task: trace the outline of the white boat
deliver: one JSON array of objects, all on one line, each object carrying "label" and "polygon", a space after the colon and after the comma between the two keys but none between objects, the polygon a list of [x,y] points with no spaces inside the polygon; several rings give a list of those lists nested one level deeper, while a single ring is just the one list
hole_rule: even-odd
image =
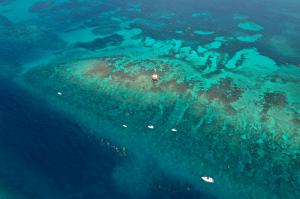
[{"label": "white boat", "polygon": [[210,177],[204,176],[200,178],[202,179],[202,180],[209,183],[214,183],[214,179]]},{"label": "white boat", "polygon": [[154,126],[152,125],[148,125],[149,130],[150,129],[154,129]]}]

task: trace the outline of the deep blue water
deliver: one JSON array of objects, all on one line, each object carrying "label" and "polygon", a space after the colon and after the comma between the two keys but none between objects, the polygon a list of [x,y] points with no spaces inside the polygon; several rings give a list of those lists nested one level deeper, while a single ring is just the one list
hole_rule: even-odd
[{"label": "deep blue water", "polygon": [[[113,183],[111,177],[114,167],[123,162],[127,158],[121,156],[106,145],[102,145],[98,139],[90,139],[79,126],[59,113],[52,110],[43,101],[33,97],[8,81],[1,80],[0,85],[0,177],[0,187],[12,193],[16,193],[16,198],[86,198],[90,199],[97,198],[132,198],[132,196],[119,192]],[[166,177],[161,177],[157,180],[157,184],[151,188],[150,194],[142,198],[206,198],[200,193],[191,190],[187,191],[188,185],[181,184],[173,180]]]}]

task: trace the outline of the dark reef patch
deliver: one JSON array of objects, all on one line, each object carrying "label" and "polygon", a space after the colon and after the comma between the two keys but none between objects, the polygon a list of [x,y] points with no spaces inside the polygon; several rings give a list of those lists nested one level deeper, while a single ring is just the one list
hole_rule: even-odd
[{"label": "dark reef patch", "polygon": [[111,34],[116,31],[119,27],[119,26],[115,24],[112,24],[108,25],[101,25],[97,27],[92,30],[92,33],[96,35],[107,35]]},{"label": "dark reef patch", "polygon": [[300,129],[300,119],[296,118],[292,120],[293,123],[299,126]]},{"label": "dark reef patch", "polygon": [[16,1],[14,0],[0,0],[0,4],[10,3],[11,2]]},{"label": "dark reef patch", "polygon": [[55,4],[54,1],[46,0],[47,1],[42,1],[34,3],[29,9],[30,12],[35,13],[42,13],[46,12],[51,11]]},{"label": "dark reef patch", "polygon": [[220,101],[225,105],[229,105],[229,104],[238,100],[242,94],[243,92],[243,90],[234,84],[232,79],[230,78],[224,78],[226,79],[222,79],[219,84],[211,86],[207,91],[206,93],[206,97],[210,100],[212,100],[216,99]]},{"label": "dark reef patch", "polygon": [[3,28],[10,26],[12,26],[12,23],[6,16],[0,15],[0,27]]},{"label": "dark reef patch", "polygon": [[93,51],[100,49],[102,49],[109,46],[115,46],[120,45],[123,40],[123,38],[122,36],[118,34],[116,34],[102,38],[98,38],[90,42],[77,42],[75,45],[75,47],[87,49]]},{"label": "dark reef patch", "polygon": [[81,30],[85,29],[85,26],[83,25],[79,25],[68,29],[63,32],[68,33],[75,31]]},{"label": "dark reef patch", "polygon": [[111,17],[109,16],[96,16],[98,17],[93,17],[88,19],[84,21],[84,25],[91,28],[95,28],[93,31],[94,34],[110,34],[119,28],[120,24],[120,22],[116,20],[111,20]]},{"label": "dark reef patch", "polygon": [[267,92],[269,93],[265,93],[263,99],[264,97],[263,109],[263,113],[267,113],[270,108],[273,107],[283,107],[287,105],[287,102],[286,95],[278,92],[271,93]]},{"label": "dark reef patch", "polygon": [[236,113],[236,110],[232,107],[230,103],[237,101],[239,99],[243,92],[243,90],[234,84],[232,79],[230,78],[224,78],[226,79],[222,79],[219,84],[214,85],[209,88],[205,94],[208,100],[217,100],[223,104],[225,108],[228,113],[232,114]]}]

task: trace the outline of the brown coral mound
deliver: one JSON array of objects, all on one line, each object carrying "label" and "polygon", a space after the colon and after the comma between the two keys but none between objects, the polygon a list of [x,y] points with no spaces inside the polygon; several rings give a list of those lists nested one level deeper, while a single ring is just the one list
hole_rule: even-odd
[{"label": "brown coral mound", "polygon": [[106,62],[101,60],[97,63],[85,73],[88,75],[96,75],[102,77],[106,77],[110,75],[112,71],[112,70]]},{"label": "brown coral mound", "polygon": [[243,92],[243,90],[234,84],[232,79],[230,78],[224,78],[226,79],[222,79],[219,84],[214,85],[209,88],[205,94],[206,97],[209,101],[216,100],[223,104],[225,108],[228,113],[232,114],[236,113],[236,111],[231,105],[231,103],[237,101],[241,96]]},{"label": "brown coral mound", "polygon": [[263,113],[267,113],[270,108],[273,107],[283,107],[287,105],[287,100],[285,95],[281,93],[275,92],[273,93],[265,93],[264,95],[263,112]]},{"label": "brown coral mound", "polygon": [[207,91],[205,95],[209,100],[217,100],[221,102],[225,105],[228,105],[233,102],[237,101],[240,97],[242,95],[243,91],[242,89],[236,86],[231,78],[224,78],[226,79],[222,79],[219,84],[211,86]]}]

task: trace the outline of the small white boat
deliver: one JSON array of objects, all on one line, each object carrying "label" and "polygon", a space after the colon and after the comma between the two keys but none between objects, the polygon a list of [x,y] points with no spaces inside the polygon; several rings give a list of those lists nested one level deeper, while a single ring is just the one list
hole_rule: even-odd
[{"label": "small white boat", "polygon": [[177,129],[173,128],[170,130],[173,132],[177,132]]},{"label": "small white boat", "polygon": [[202,179],[202,180],[209,183],[214,183],[214,179],[210,177],[204,176],[200,178]]},{"label": "small white boat", "polygon": [[121,125],[125,128],[127,128],[127,125],[125,124]]},{"label": "small white boat", "polygon": [[62,94],[62,92],[57,92],[57,93],[60,97]]},{"label": "small white boat", "polygon": [[154,129],[154,126],[152,125],[148,125],[149,130],[150,129]]}]

